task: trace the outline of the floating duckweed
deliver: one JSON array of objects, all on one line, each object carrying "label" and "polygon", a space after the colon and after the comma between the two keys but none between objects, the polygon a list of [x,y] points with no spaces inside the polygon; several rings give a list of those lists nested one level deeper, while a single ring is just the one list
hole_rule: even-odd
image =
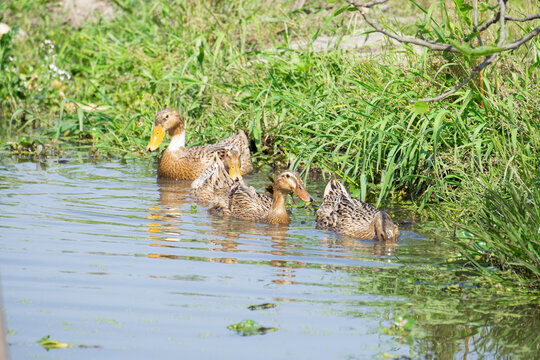
[{"label": "floating duckweed", "polygon": [[64,348],[71,347],[68,344],[50,339],[50,335],[47,335],[38,341],[41,346],[48,350],[53,349]]},{"label": "floating duckweed", "polygon": [[276,331],[276,328],[268,327],[264,327],[252,320],[245,320],[238,323],[230,325],[226,328],[236,331],[240,335],[244,336],[259,335],[263,335],[271,331]]}]

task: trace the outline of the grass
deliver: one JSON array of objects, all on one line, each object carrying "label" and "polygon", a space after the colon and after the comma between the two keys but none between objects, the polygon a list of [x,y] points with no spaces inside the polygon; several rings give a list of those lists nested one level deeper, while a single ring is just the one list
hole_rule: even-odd
[{"label": "grass", "polygon": [[[0,7],[0,19],[16,29],[0,39],[0,131],[14,149],[61,148],[74,147],[96,153],[137,154],[143,157],[156,111],[166,106],[178,109],[187,121],[189,145],[214,141],[243,127],[249,134],[258,164],[300,167],[306,172],[316,167],[345,179],[353,195],[381,206],[387,200],[411,199],[420,208],[434,204],[450,227],[464,227],[480,238],[490,236],[490,254],[507,254],[497,263],[505,268],[521,260],[520,254],[504,252],[508,242],[516,243],[525,255],[531,242],[526,237],[501,237],[499,228],[491,225],[489,214],[520,199],[532,207],[525,212],[509,207],[515,222],[539,208],[538,198],[530,195],[517,199],[508,194],[524,194],[523,184],[538,184],[538,174],[532,170],[540,168],[540,75],[540,41],[536,37],[528,46],[501,56],[498,62],[484,71],[482,92],[474,81],[448,99],[427,106],[414,106],[407,101],[436,95],[455,86],[470,71],[470,60],[425,52],[416,53],[407,47],[371,57],[338,48],[318,53],[310,46],[300,50],[293,47],[295,41],[313,42],[317,37],[356,34],[367,32],[357,14],[338,2],[311,1],[296,9],[294,0],[281,2],[244,0],[232,2],[156,1],[116,0],[115,17],[73,29],[60,23],[47,1],[4,2]],[[387,24],[413,34],[419,28],[401,24],[390,16],[411,16],[413,3],[391,9]],[[422,26],[426,37],[449,30],[444,13],[439,24],[426,20]],[[529,2],[513,1],[508,6],[533,14]],[[508,36],[518,36],[520,29],[534,24],[509,24]],[[462,246],[463,255],[475,260],[479,252],[470,246]],[[520,173],[521,182],[508,186],[515,178],[513,169]],[[466,25],[453,30],[457,36],[466,33]],[[499,227],[509,222],[509,214],[503,213]],[[491,196],[500,196],[501,203],[487,200]],[[427,9],[434,2],[420,2]],[[524,262],[531,266],[538,268],[538,262]],[[515,230],[509,226],[504,233],[508,235]],[[526,278],[532,273],[516,271]]]},{"label": "grass", "polygon": [[524,183],[523,178],[530,179],[515,172],[512,179],[496,187],[483,178],[483,186],[478,195],[482,202],[474,217],[460,226],[463,231],[456,241],[470,262],[485,273],[491,273],[490,267],[495,266],[507,271],[499,276],[515,279],[521,279],[521,285],[538,288],[540,280],[540,206],[540,178],[537,170],[536,183]]}]

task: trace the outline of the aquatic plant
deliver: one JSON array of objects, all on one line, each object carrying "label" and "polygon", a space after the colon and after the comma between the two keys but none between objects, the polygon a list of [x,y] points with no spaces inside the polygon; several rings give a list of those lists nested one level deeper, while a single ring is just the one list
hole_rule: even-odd
[{"label": "aquatic plant", "polygon": [[256,322],[252,320],[245,320],[238,323],[229,325],[227,328],[236,331],[239,335],[244,336],[263,335],[269,332],[276,331],[276,328],[268,327],[264,327]]},{"label": "aquatic plant", "polygon": [[50,335],[47,335],[39,340],[38,343],[42,346],[47,350],[54,349],[67,348],[71,346],[69,344],[50,339]]}]

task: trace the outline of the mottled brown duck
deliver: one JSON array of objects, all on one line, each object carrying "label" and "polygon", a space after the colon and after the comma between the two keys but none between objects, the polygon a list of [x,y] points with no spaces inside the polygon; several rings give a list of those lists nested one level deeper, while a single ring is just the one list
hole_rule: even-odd
[{"label": "mottled brown duck", "polygon": [[181,116],[176,110],[166,108],[160,111],[156,114],[154,127],[152,136],[147,146],[147,151],[154,151],[158,148],[167,132],[171,135],[171,139],[170,143],[164,152],[159,162],[158,171],[158,176],[164,178],[180,180],[195,180],[202,174],[205,169],[213,164],[214,160],[214,154],[217,153],[220,159],[223,161],[226,151],[234,146],[239,150],[241,159],[241,173],[244,175],[249,173],[253,170],[248,140],[246,134],[241,130],[218,143],[185,148],[185,126]]},{"label": "mottled brown duck", "polygon": [[190,195],[204,205],[225,203],[228,199],[229,193],[232,187],[237,184],[243,183],[240,169],[241,165],[240,153],[235,146],[225,152],[223,162],[219,158],[218,154],[214,154],[214,163],[203,172],[200,177],[193,181],[191,188]]},{"label": "mottled brown duck", "polygon": [[285,207],[285,203],[287,196],[291,192],[295,194],[302,200],[308,202],[314,201],[311,195],[307,192],[301,179],[297,172],[288,170],[280,174],[273,183],[273,193],[272,197],[259,193],[252,187],[241,184],[233,186],[229,192],[228,201],[223,204],[215,204],[213,211],[241,219],[253,222],[260,222],[272,224],[290,224],[290,219]]},{"label": "mottled brown duck", "polygon": [[317,227],[321,229],[333,231],[351,237],[367,240],[390,242],[397,242],[399,231],[397,226],[386,212],[378,210],[373,206],[355,199],[350,196],[345,188],[339,181],[332,179],[325,188],[323,202],[316,212],[316,217]]}]

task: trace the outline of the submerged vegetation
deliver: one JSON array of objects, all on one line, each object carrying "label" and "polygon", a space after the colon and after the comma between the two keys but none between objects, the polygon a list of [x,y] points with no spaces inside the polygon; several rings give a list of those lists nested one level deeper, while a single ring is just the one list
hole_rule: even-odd
[{"label": "submerged vegetation", "polygon": [[[383,42],[356,52],[342,46],[350,36],[372,33],[352,6],[345,3],[318,1],[284,1],[278,5],[271,1],[114,1],[114,15],[77,27],[64,22],[62,10],[47,2],[26,0],[0,3],[0,21],[12,27],[0,40],[0,132],[14,150],[45,153],[53,147],[85,149],[93,153],[142,154],[151,130],[154,114],[163,107],[177,108],[186,119],[188,144],[198,144],[217,140],[241,127],[249,133],[257,163],[310,170],[315,167],[345,178],[353,195],[380,204],[388,200],[412,199],[419,208],[438,203],[437,212],[450,228],[461,229],[456,240],[463,254],[481,270],[494,264],[510,271],[528,285],[539,286],[539,249],[540,87],[540,41],[537,37],[515,51],[503,53],[483,74],[482,80],[473,81],[445,100],[429,104],[410,102],[452,89],[471,71],[471,59],[415,49],[408,45],[389,47]],[[407,35],[435,33],[439,36],[459,36],[471,28],[470,11],[457,0],[456,28],[442,22],[435,27],[438,5],[446,11],[445,2],[422,1],[376,10],[384,20]],[[509,37],[531,30],[540,20],[507,25]],[[528,14],[537,11],[532,1],[508,1],[508,8]],[[333,43],[324,51],[318,51],[322,40]],[[424,16],[410,19],[422,5]],[[484,17],[494,13],[486,7]],[[497,32],[488,33],[488,37],[497,38]]]}]

